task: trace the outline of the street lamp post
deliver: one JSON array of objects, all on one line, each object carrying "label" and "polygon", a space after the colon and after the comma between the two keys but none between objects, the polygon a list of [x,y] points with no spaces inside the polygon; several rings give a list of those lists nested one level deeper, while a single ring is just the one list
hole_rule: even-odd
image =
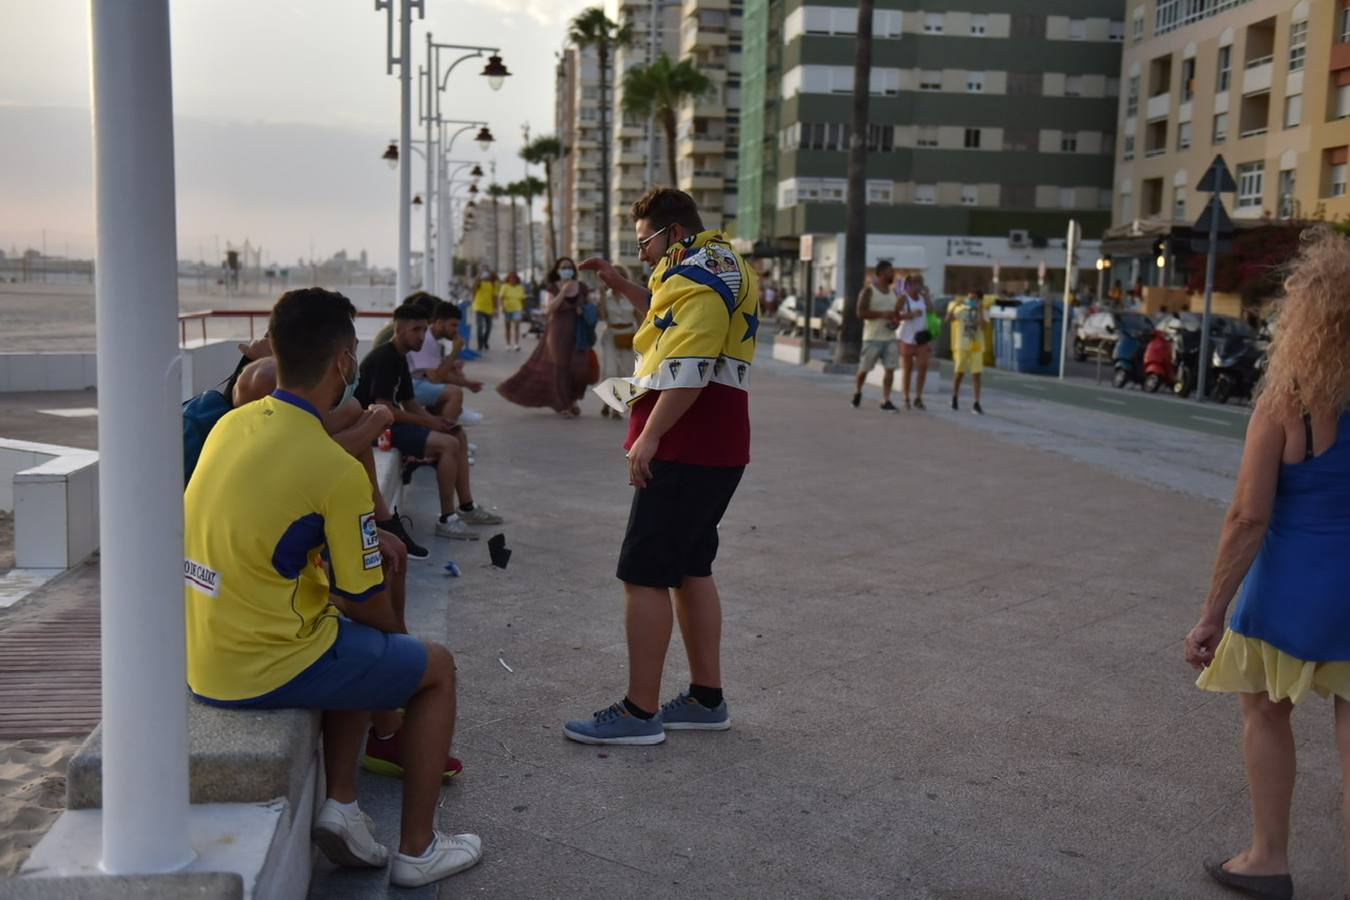
[{"label": "street lamp post", "polygon": [[181,356],[177,342],[176,225],[169,10],[167,0],[93,0],[90,5],[96,231],[96,292],[99,463],[102,744],[102,869],[109,874],[157,873],[181,869],[194,859],[188,828],[189,797],[183,568],[182,444],[178,433]]},{"label": "street lamp post", "polygon": [[[412,10],[416,9],[420,18],[425,15],[424,0],[375,0],[375,10],[387,12],[386,41],[387,73],[392,75],[395,64],[399,67],[400,93],[400,117],[399,156],[403,163],[399,170],[398,255],[396,272],[395,303],[401,302],[410,292],[411,273],[410,248],[410,215],[411,176],[410,159],[411,133],[411,74],[410,63]],[[397,57],[393,52],[393,36],[396,1],[398,5],[399,48]]]},{"label": "street lamp post", "polygon": [[438,265],[437,278],[438,288],[443,289],[448,286],[453,267],[451,257],[451,235],[453,224],[448,213],[448,179],[446,173],[446,163],[453,152],[454,142],[464,132],[478,128],[476,139],[481,149],[486,150],[495,139],[485,122],[439,119],[438,123],[443,130],[448,125],[461,125],[447,140],[443,133],[440,142],[444,147],[437,164],[438,172],[437,206],[438,210],[437,249]]}]

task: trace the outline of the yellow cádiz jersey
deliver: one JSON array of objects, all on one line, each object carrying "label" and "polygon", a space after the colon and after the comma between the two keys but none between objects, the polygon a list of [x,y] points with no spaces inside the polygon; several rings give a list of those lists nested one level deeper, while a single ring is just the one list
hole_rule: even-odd
[{"label": "yellow c\u00e1diz jersey", "polygon": [[[330,591],[354,601],[366,600],[384,588],[371,484],[362,465],[331,439],[311,404],[280,389],[272,395],[229,412],[212,428],[184,497],[185,587],[188,683],[194,694],[217,700],[253,699],[281,687],[306,669],[333,645],[337,634],[337,610],[329,604]],[[319,564],[326,556],[333,583]]]},{"label": "yellow c\u00e1diz jersey", "polygon": [[[652,294],[650,309],[634,337],[635,373],[628,381],[627,396],[621,399],[631,405],[649,391],[676,388],[696,388],[717,384],[748,392],[759,324],[759,277],[716,231],[705,231],[675,244],[657,265],[648,283]],[[614,384],[615,397],[624,389]]]},{"label": "yellow c\u00e1diz jersey", "polygon": [[475,312],[494,313],[496,308],[497,283],[485,280],[480,283],[474,293],[473,300],[473,308]]}]

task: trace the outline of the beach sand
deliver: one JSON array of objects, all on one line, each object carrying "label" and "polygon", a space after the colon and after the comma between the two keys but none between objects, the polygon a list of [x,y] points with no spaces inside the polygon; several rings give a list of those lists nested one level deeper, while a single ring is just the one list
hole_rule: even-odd
[{"label": "beach sand", "polygon": [[31,849],[41,838],[64,809],[67,765],[81,742],[78,737],[0,741],[0,878],[15,874],[28,856]]}]

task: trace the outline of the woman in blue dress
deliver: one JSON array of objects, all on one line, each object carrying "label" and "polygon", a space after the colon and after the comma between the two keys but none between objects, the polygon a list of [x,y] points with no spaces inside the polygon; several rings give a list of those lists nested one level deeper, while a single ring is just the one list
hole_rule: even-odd
[{"label": "woman in blue dress", "polygon": [[[1344,785],[1350,785],[1350,413],[1350,239],[1324,229],[1311,235],[1285,281],[1267,373],[1252,415],[1234,498],[1223,525],[1211,586],[1198,623],[1185,638],[1185,659],[1202,672],[1196,684],[1207,690],[1238,693],[1243,714],[1243,749],[1252,805],[1251,846],[1229,859],[1205,863],[1214,880],[1249,895],[1282,899],[1294,895],[1288,864],[1290,810],[1296,767],[1291,709],[1313,694],[1334,698],[1336,730]],[[1350,841],[1350,795],[1342,799],[1347,837]],[[1225,630],[1225,614],[1235,595],[1239,602]]]}]

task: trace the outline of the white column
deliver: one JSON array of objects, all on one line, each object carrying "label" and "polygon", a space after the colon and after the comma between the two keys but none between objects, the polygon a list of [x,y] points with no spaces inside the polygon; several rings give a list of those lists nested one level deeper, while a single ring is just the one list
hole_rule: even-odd
[{"label": "white column", "polygon": [[410,0],[400,0],[399,21],[400,34],[399,55],[400,102],[399,187],[398,255],[395,304],[400,304],[411,291],[410,231],[410,203],[412,155],[411,146],[411,4]]},{"label": "white column", "polygon": [[96,221],[96,302],[99,409],[103,759],[102,868],[111,874],[167,872],[186,866],[195,856],[188,841],[188,772],[183,559],[182,454],[180,413],[181,359],[177,342],[176,229],[169,12],[167,0],[90,0]]},{"label": "white column", "polygon": [[432,107],[435,90],[435,74],[431,69],[433,57],[431,33],[427,33],[427,68],[425,85],[425,108],[421,111],[425,117],[425,142],[426,189],[424,195],[425,229],[424,242],[424,264],[423,289],[439,296],[438,282],[435,276],[435,263],[437,256],[432,253],[432,236],[434,179],[436,167],[436,158],[433,142]]},{"label": "white column", "polygon": [[440,210],[437,242],[438,258],[441,263],[440,289],[448,292],[448,284],[453,275],[453,244],[451,238],[453,226],[454,211],[451,204],[448,166],[438,148],[439,166],[440,168],[438,206]]}]

